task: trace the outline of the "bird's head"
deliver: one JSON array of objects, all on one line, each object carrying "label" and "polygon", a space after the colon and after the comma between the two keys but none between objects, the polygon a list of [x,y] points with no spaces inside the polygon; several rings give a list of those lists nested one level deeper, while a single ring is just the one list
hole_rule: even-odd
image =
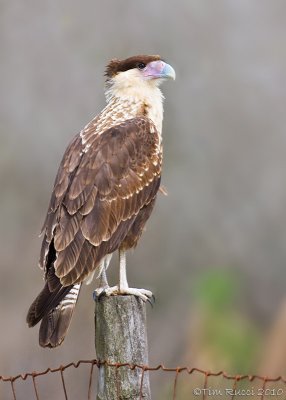
[{"label": "bird's head", "polygon": [[114,59],[110,61],[106,68],[105,74],[106,78],[107,97],[111,97],[116,94],[122,95],[126,94],[127,95],[133,91],[143,91],[157,88],[165,79],[175,79],[175,73],[174,69],[157,55],[138,55],[122,60]]}]

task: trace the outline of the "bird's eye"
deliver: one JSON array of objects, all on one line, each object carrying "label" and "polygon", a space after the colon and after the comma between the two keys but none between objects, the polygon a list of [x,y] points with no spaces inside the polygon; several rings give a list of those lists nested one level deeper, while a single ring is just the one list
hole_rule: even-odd
[{"label": "bird's eye", "polygon": [[146,66],[146,64],[142,62],[140,62],[137,64],[137,68],[141,70],[143,70]]}]

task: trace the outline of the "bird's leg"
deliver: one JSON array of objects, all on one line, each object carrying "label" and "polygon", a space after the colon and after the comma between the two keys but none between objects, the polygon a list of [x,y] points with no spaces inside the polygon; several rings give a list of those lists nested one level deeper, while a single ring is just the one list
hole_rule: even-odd
[{"label": "bird's leg", "polygon": [[105,264],[104,266],[101,273],[99,277],[99,286],[100,288],[104,288],[109,287],[107,279],[107,275],[106,273],[107,267],[105,267]]},{"label": "bird's leg", "polygon": [[119,251],[119,292],[122,293],[127,289],[129,288],[127,280],[126,265],[126,251],[120,250]]},{"label": "bird's leg", "polygon": [[141,298],[143,301],[147,301],[151,302],[151,299],[154,299],[152,292],[148,290],[144,289],[130,288],[128,284],[126,272],[126,250],[119,250],[119,284],[116,286],[108,288],[104,291],[105,296],[118,295],[134,295]]},{"label": "bird's leg", "polygon": [[112,257],[112,254],[107,254],[102,260],[99,265],[99,271],[97,277],[98,279],[99,277],[99,286],[98,288],[94,290],[93,295],[94,300],[104,293],[107,288],[109,288],[106,272]]}]

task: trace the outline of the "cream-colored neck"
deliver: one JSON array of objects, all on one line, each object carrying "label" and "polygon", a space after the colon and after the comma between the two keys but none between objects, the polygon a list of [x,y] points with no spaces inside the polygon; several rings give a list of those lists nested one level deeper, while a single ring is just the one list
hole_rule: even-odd
[{"label": "cream-colored neck", "polygon": [[146,81],[137,78],[139,77],[130,73],[127,80],[126,71],[125,74],[121,76],[117,76],[115,79],[108,83],[105,94],[108,103],[107,107],[114,102],[121,105],[122,112],[125,108],[127,114],[132,113],[134,117],[143,114],[152,120],[155,125],[158,132],[161,136],[162,129],[163,111],[163,100],[164,98],[162,93],[157,84],[159,83],[155,81]]}]

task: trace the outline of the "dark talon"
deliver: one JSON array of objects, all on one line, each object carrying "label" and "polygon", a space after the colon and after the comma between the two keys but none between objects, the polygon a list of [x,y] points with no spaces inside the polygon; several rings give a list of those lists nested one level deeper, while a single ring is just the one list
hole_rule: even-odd
[{"label": "dark talon", "polygon": [[153,309],[155,302],[155,296],[152,294],[151,298],[148,298],[147,300]]},{"label": "dark talon", "polygon": [[102,290],[99,294],[98,296],[95,289],[93,292],[93,300],[95,301],[99,301],[101,297],[105,294],[105,290]]},{"label": "dark talon", "polygon": [[147,301],[151,306],[153,309],[153,301],[152,303],[151,299],[148,298]]}]

